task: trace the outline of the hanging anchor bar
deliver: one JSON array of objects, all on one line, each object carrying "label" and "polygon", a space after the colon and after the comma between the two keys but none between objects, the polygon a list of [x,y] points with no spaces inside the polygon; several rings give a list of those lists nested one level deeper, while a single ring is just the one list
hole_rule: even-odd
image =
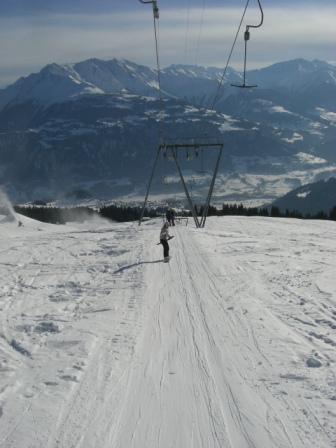
[{"label": "hanging anchor bar", "polygon": [[258,86],[256,85],[250,85],[246,84],[246,73],[247,53],[247,43],[250,39],[250,33],[249,29],[252,28],[258,28],[262,26],[264,18],[264,15],[260,0],[257,0],[260,9],[261,15],[261,19],[259,24],[255,25],[246,25],[246,29],[244,35],[245,50],[244,51],[244,61],[243,80],[243,84],[239,85],[240,84],[231,84],[231,86],[241,88],[254,88]]}]

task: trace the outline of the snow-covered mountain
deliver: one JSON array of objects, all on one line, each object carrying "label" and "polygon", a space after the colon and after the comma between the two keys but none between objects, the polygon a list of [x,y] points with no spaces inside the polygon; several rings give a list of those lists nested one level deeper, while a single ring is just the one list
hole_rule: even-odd
[{"label": "snow-covered mountain", "polygon": [[324,84],[336,85],[336,67],[324,61],[316,60],[310,61],[303,59],[297,59],[289,61],[274,64],[268,67],[248,72],[248,76],[249,80],[259,84],[261,88],[270,89],[281,88],[292,92],[295,94],[308,89],[314,86]]},{"label": "snow-covered mountain", "polygon": [[[121,93],[126,92],[141,95],[153,95],[158,89],[156,70],[125,60],[114,59],[109,61],[90,59],[79,63],[62,65],[54,64],[47,65],[39,72],[20,79],[12,85],[0,91],[0,109],[18,102],[24,102],[28,100],[36,101],[42,104],[47,104],[68,100],[82,94],[93,93]],[[220,77],[222,70],[218,68],[210,68],[187,66],[170,66],[162,72],[162,85],[167,94],[179,97],[199,97],[201,92],[207,91],[214,87],[216,80]],[[234,80],[239,76],[234,70],[230,70],[230,74]]]},{"label": "snow-covered mountain", "polygon": [[315,214],[322,211],[328,214],[332,208],[336,207],[336,178],[333,177],[328,179],[304,185],[288,193],[284,196],[274,201],[273,205],[277,206],[283,212],[287,209],[291,211],[296,210],[304,214],[310,213],[311,214]]},{"label": "snow-covered mountain", "polygon": [[293,60],[288,62],[279,63],[263,69],[248,72],[248,82],[259,85],[258,89],[250,90],[243,95],[240,93],[223,98],[217,108],[227,113],[236,114],[254,119],[271,121],[275,124],[279,123],[283,127],[287,121],[287,126],[295,128],[299,124],[300,128],[304,127],[309,128],[307,119],[315,121],[316,117],[321,117],[321,109],[332,113],[336,113],[336,67],[322,61]]},{"label": "snow-covered mountain", "polygon": [[79,74],[80,78],[95,85],[106,93],[121,93],[125,91],[130,93],[142,95],[153,94],[157,88],[156,71],[145,66],[139,65],[127,60],[120,60],[114,59],[110,61],[105,61],[97,59],[91,59],[72,65],[72,68]]},{"label": "snow-covered mountain", "polygon": [[[54,64],[47,65],[39,72],[20,79],[12,85],[0,91],[0,109],[14,102],[23,102],[27,100],[33,100],[46,104],[67,100],[81,94],[92,93],[118,93],[127,92],[140,95],[151,95],[157,90],[157,78],[155,70],[126,60],[115,59],[108,61],[96,59],[90,59],[79,63],[62,65]],[[248,72],[247,76],[250,82],[258,84],[261,90],[271,90],[282,94],[285,92],[295,97],[310,93],[310,97],[317,95],[317,91],[328,88],[330,98],[330,88],[335,93],[336,85],[336,67],[322,61],[308,61],[300,59],[279,63],[265,68]],[[166,94],[190,100],[194,99],[199,101],[205,98],[209,99],[216,91],[217,84],[223,73],[222,68],[194,66],[172,65],[162,70],[162,87]],[[229,85],[231,83],[239,83],[242,74],[229,67],[225,81],[224,98],[230,95],[241,96],[241,91]],[[327,98],[320,98],[320,108]]]},{"label": "snow-covered mountain", "polygon": [[50,64],[43,68],[39,73],[30,75],[24,78],[20,78],[17,82],[0,92],[0,108],[8,107],[28,101],[33,101],[39,104],[48,104],[65,101],[75,96],[86,93],[104,93],[98,87],[82,79],[76,71],[70,66],[66,65]]},{"label": "snow-covered mountain", "polygon": [[[63,65],[52,64],[0,91],[0,183],[34,196],[44,188],[58,190],[80,182],[88,184],[117,177],[125,190],[125,177],[129,189],[143,184],[158,141],[160,109],[157,92],[156,70],[124,60],[105,61],[91,59],[80,63]],[[226,148],[226,157],[220,173],[228,172],[227,181],[234,175],[238,179],[243,173],[264,176],[261,183],[257,177],[249,183],[249,197],[254,194],[260,199],[271,199],[290,190],[304,182],[313,181],[321,172],[333,170],[336,159],[334,148],[336,136],[336,68],[324,62],[295,60],[248,73],[249,80],[260,85],[258,89],[245,91],[230,86],[230,82],[239,82],[241,75],[233,69],[229,70],[222,97],[216,106],[216,111],[209,111],[206,107],[213,96],[222,73],[222,69],[177,65],[168,67],[161,72],[165,108],[163,137],[178,138],[206,136],[224,140]],[[275,192],[271,178],[265,181],[265,175],[278,175],[277,183],[283,181],[286,187]],[[307,156],[298,157],[302,153]]]}]

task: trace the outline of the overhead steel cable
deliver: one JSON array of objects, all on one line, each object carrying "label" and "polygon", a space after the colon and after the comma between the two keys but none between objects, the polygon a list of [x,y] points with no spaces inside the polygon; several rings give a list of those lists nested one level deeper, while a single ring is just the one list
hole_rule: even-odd
[{"label": "overhead steel cable", "polygon": [[156,60],[157,72],[158,94],[159,98],[160,106],[161,111],[159,117],[159,132],[160,140],[162,140],[163,132],[163,120],[164,111],[165,107],[163,97],[161,85],[161,71],[159,51],[159,28],[157,25],[159,18],[159,11],[156,0],[138,0],[144,4],[152,4],[153,10],[153,22],[155,45]]},{"label": "overhead steel cable", "polygon": [[261,15],[261,17],[260,22],[256,25],[250,25],[252,24],[246,25],[246,31],[248,31],[250,27],[251,28],[258,28],[262,26],[263,25],[264,17],[264,13],[261,4],[260,0],[257,0],[258,2],[259,7]]},{"label": "overhead steel cable", "polygon": [[197,40],[196,44],[195,57],[195,64],[197,67],[201,40],[203,29],[204,22],[205,4],[205,0],[202,0],[202,5],[200,22],[199,31]]},{"label": "overhead steel cable", "polygon": [[153,20],[154,32],[155,42],[156,60],[157,70],[158,88],[160,101],[162,101],[161,78],[161,69],[160,65],[159,48],[159,34],[158,29],[156,24],[157,20],[155,16],[154,15]]},{"label": "overhead steel cable", "polygon": [[[139,220],[139,225],[141,224],[144,214],[155,172],[159,159],[161,153],[165,154],[169,150],[175,162],[189,205],[190,209],[195,221],[196,227],[204,227],[207,214],[214,186],[223,149],[223,144],[221,143],[213,144],[195,143],[193,138],[191,143],[177,143],[170,145],[165,142],[161,143],[158,148],[147,186],[145,197]],[[219,150],[209,190],[203,210],[201,221],[199,220],[196,212],[196,208],[190,196],[178,159],[178,152],[191,148],[196,151],[202,146],[209,149],[214,147]],[[161,74],[159,54],[159,42],[158,29],[156,21],[159,17],[159,14],[156,0],[139,0],[142,4],[150,3],[153,5],[154,23],[154,30],[157,68],[158,82],[160,100],[163,105],[163,99],[161,87]],[[188,43],[189,14],[188,12],[188,22],[186,40]],[[203,17],[201,23],[201,29],[203,25]]]},{"label": "overhead steel cable", "polygon": [[187,8],[186,27],[185,37],[184,48],[184,57],[183,62],[184,60],[185,64],[187,63],[188,49],[189,32],[190,24],[190,0],[187,0]]},{"label": "overhead steel cable", "polygon": [[245,17],[246,13],[249,3],[250,0],[247,0],[241,19],[234,39],[227,61],[220,80],[218,86],[216,93],[215,93],[213,101],[210,110],[214,110],[216,104],[219,98],[220,91],[222,87],[225,76],[232,56],[234,48],[236,44],[242,25],[243,21]]}]

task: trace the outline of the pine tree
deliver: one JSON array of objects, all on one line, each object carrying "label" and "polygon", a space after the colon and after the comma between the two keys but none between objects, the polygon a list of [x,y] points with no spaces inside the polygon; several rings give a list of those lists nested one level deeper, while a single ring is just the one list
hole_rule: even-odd
[{"label": "pine tree", "polygon": [[335,206],[330,210],[329,215],[329,219],[332,220],[336,221],[336,206]]},{"label": "pine tree", "polygon": [[271,209],[271,217],[279,217],[281,216],[280,209],[278,207],[274,206],[272,206]]}]

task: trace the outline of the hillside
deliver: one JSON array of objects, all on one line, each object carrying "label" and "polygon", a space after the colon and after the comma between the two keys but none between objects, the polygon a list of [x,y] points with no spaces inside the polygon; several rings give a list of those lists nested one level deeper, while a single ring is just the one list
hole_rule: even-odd
[{"label": "hillside", "polygon": [[[269,202],[298,186],[325,177],[336,170],[334,144],[336,137],[336,68],[326,62],[298,60],[284,62],[248,73],[249,80],[260,85],[257,89],[243,91],[230,86],[230,82],[239,82],[240,74],[231,68],[215,111],[208,110],[222,72],[221,68],[176,65],[165,68],[162,75],[164,113],[157,96],[156,74],[153,69],[124,60],[109,60],[91,59],[77,63],[61,65],[51,64],[0,91],[0,182],[15,201],[41,200],[65,196],[74,190],[83,190],[96,199],[141,199],[159,139],[214,138],[225,144],[225,157],[220,168],[218,201],[229,200],[256,200],[260,203]],[[174,173],[172,164],[163,163],[164,167],[155,182],[154,189],[159,198],[171,194],[160,184],[160,178]],[[192,172],[210,169],[184,164],[184,169]],[[201,186],[194,182],[195,195],[202,195],[202,186],[207,179],[201,179]],[[180,197],[181,187],[172,192]],[[205,159],[211,167],[212,160]]]},{"label": "hillside", "polygon": [[136,223],[118,224],[103,221],[67,226],[52,226],[22,218],[23,226],[7,223],[0,224],[0,242],[2,250],[0,273],[2,280],[0,335],[0,447],[68,448],[167,447],[200,448],[208,447],[255,448],[331,448],[335,446],[335,375],[336,349],[335,330],[336,323],[335,268],[336,233],[334,223],[261,218],[209,218],[207,229],[201,230],[178,225],[170,231],[176,238],[170,243],[172,259],[169,264],[162,263],[162,248],[156,245],[161,224],[159,220],[149,221],[139,228]]},{"label": "hillside", "polygon": [[304,214],[315,214],[321,211],[328,213],[332,208],[336,207],[336,178],[330,178],[330,179],[308,184],[298,188],[288,193],[284,196],[274,201],[273,205],[279,207],[281,211],[290,210],[296,210]]}]

